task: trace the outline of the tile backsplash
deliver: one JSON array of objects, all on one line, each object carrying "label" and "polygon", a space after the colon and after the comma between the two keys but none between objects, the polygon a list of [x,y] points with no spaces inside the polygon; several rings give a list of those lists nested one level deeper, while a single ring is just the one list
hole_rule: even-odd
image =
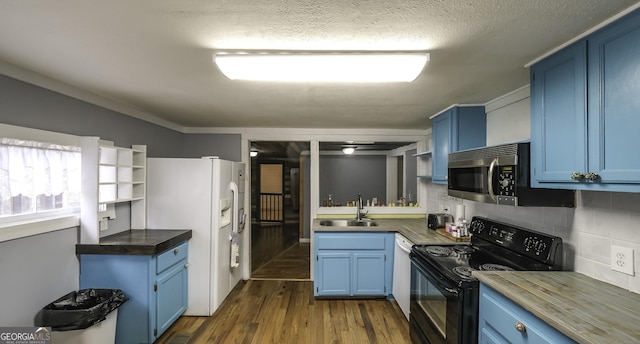
[{"label": "tile backsplash", "polygon": [[[427,201],[428,212],[439,212],[446,208],[449,213],[455,213],[455,206],[463,202],[467,219],[477,215],[559,236],[564,241],[564,270],[572,270],[640,294],[640,276],[638,272],[640,265],[640,193],[597,192],[581,191],[576,192],[576,208],[522,207],[501,206],[448,198],[446,186],[430,184],[428,188]],[[611,245],[629,247],[634,250],[634,267],[636,272],[634,277],[611,269],[610,264]]]}]

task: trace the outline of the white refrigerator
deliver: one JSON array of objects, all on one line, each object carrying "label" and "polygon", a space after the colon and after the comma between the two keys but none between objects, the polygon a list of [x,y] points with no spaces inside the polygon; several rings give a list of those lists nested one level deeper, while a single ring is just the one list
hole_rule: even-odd
[{"label": "white refrigerator", "polygon": [[210,157],[204,158],[147,158],[147,193],[146,197],[147,209],[147,229],[192,229],[193,235],[189,241],[188,274],[188,307],[184,315],[207,316],[212,315],[243,276],[243,269],[248,271],[249,263],[242,260],[243,250],[247,249],[248,237],[243,240],[248,231],[243,232],[246,215],[244,211],[245,171],[244,163],[228,161]]}]

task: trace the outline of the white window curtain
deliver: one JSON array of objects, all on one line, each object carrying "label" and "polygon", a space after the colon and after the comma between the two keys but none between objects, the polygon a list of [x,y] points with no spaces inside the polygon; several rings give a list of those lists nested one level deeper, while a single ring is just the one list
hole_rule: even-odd
[{"label": "white window curtain", "polygon": [[79,147],[75,147],[6,138],[2,138],[0,142],[0,216],[5,216],[38,212],[56,209],[73,208],[80,206],[81,156]]}]

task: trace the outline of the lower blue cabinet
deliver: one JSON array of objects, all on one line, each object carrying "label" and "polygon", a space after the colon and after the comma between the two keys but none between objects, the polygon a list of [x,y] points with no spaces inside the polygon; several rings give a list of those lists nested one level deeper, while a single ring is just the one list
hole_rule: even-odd
[{"label": "lower blue cabinet", "polygon": [[481,282],[480,289],[479,322],[479,344],[486,344],[562,344],[577,343],[571,339],[504,296]]},{"label": "lower blue cabinet", "polygon": [[374,297],[389,296],[392,289],[394,233],[352,232],[320,232],[315,234],[315,243],[314,254],[316,258],[316,264],[314,272],[314,296],[370,296]]},{"label": "lower blue cabinet", "polygon": [[188,298],[187,291],[187,270],[188,248],[186,241],[156,255],[83,254],[80,255],[80,289],[97,288],[120,289],[129,297],[128,301],[118,308],[116,335],[116,343],[153,343],[186,311]]}]

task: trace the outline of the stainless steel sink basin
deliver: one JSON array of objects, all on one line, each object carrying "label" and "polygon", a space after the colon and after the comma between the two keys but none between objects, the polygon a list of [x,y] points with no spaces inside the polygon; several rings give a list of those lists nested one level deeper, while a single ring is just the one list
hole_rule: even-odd
[{"label": "stainless steel sink basin", "polygon": [[344,219],[333,219],[331,220],[322,220],[320,223],[321,226],[348,227],[346,226],[365,226],[363,227],[377,226],[376,222],[372,220],[366,220]]}]

